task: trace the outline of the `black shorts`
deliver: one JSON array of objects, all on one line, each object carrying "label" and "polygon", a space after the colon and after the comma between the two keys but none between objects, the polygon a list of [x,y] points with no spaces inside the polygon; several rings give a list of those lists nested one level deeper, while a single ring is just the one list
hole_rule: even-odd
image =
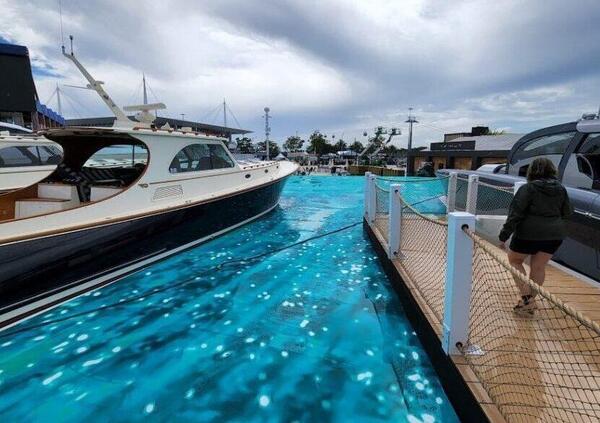
[{"label": "black shorts", "polygon": [[537,253],[542,252],[550,254],[554,254],[558,249],[562,243],[562,240],[525,240],[516,238],[512,238],[511,242],[509,247],[512,251],[523,254],[532,255]]}]

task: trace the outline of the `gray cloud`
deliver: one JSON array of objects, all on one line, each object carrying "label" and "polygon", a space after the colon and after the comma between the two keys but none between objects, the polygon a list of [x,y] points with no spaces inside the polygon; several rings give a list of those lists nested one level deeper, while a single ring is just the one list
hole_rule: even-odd
[{"label": "gray cloud", "polygon": [[[289,0],[268,1],[248,0],[195,1],[185,0],[145,4],[112,0],[81,2],[63,0],[64,32],[76,34],[76,51],[120,102],[128,101],[142,71],[148,73],[153,88],[174,114],[185,113],[191,117],[200,117],[227,96],[242,125],[260,132],[262,106],[269,104],[274,112],[273,133],[280,138],[298,131],[302,134],[318,129],[354,137],[380,123],[399,124],[404,120],[406,107],[413,105],[421,117],[420,144],[439,137],[441,132],[467,129],[471,124],[484,124],[524,132],[546,125],[576,118],[582,112],[597,109],[600,60],[600,5],[594,0],[580,0],[576,4],[555,0],[522,2],[518,1],[465,0],[454,3],[440,0],[411,0],[400,2],[331,0],[324,2]],[[58,14],[55,0],[20,2],[0,1],[5,18],[0,17],[0,36],[29,45],[39,69],[53,69],[49,74],[37,76],[41,91],[48,93],[57,73],[69,82],[82,79],[58,54]],[[78,98],[93,113],[107,113],[87,92]]]}]

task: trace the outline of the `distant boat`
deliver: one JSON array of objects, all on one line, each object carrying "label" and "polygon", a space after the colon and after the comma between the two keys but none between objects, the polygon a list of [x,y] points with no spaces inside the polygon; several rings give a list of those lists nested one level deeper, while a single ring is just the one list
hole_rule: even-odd
[{"label": "distant boat", "polygon": [[15,125],[0,123],[0,195],[5,193],[28,186],[43,179],[55,170],[62,157],[62,151],[57,144],[41,136],[31,134],[25,127],[15,131]]},{"label": "distant boat", "polygon": [[[73,61],[117,118],[113,128],[73,128],[47,130],[43,135],[61,146],[65,156],[54,172],[42,181],[0,197],[0,327],[119,278],[142,267],[222,234],[266,214],[276,207],[286,179],[296,171],[297,165],[291,162],[267,162],[237,163],[225,146],[224,139],[198,133],[157,128],[152,125],[153,117],[149,110],[165,106],[161,104],[139,106],[138,123],[130,120],[72,54],[64,54]],[[102,163],[102,167],[86,166],[88,159],[101,149],[114,146],[128,146],[147,153],[147,163],[126,160]]]}]

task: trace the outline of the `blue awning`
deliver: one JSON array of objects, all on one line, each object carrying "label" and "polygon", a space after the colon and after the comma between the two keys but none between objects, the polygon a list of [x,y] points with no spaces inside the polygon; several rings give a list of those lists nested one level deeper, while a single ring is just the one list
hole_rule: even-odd
[{"label": "blue awning", "polygon": [[66,122],[64,118],[50,108],[36,100],[36,108],[37,112],[42,114],[52,120],[64,126]]}]

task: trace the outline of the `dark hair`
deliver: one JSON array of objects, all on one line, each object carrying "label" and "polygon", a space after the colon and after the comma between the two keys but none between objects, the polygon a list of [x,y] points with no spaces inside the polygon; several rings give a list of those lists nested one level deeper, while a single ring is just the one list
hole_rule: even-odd
[{"label": "dark hair", "polygon": [[556,167],[551,160],[545,157],[540,157],[533,160],[533,161],[529,166],[527,172],[527,180],[530,182],[535,180],[548,179],[555,179],[557,176],[557,171]]}]

